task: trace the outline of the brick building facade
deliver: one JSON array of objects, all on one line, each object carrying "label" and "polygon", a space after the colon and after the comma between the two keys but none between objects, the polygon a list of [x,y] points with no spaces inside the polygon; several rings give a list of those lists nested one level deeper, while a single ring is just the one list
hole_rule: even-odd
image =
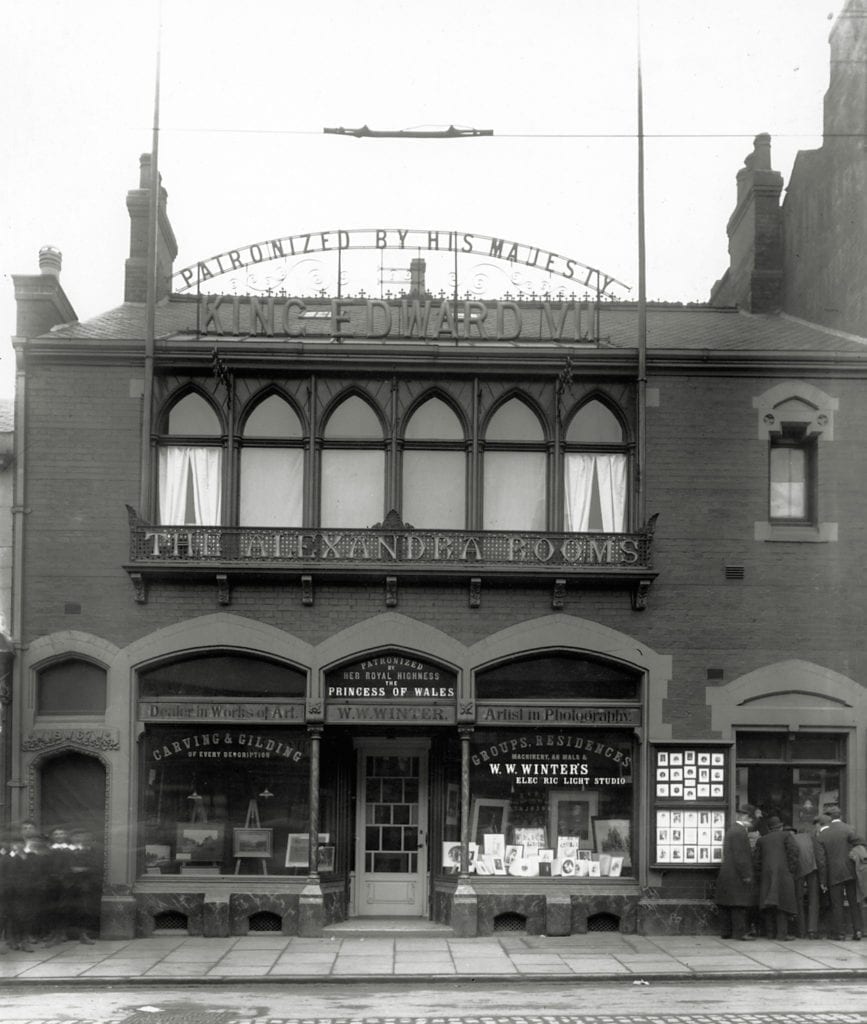
[{"label": "brick building facade", "polygon": [[143,157],[140,187],[130,194],[131,243],[123,305],[79,323],[60,286],[57,254],[43,254],[41,275],[19,277],[17,472],[15,695],[7,755],[12,818],[86,821],[104,845],[103,936],[133,936],[169,926],[213,936],[271,927],[311,935],[348,916],[430,917],[471,936],[509,925],[557,935],[613,924],[626,932],[697,932],[716,928],[712,891],[725,830],[738,803],[750,801],[800,827],[837,800],[860,830],[867,826],[867,660],[859,579],[867,548],[860,532],[867,474],[864,340],[800,320],[724,307],[651,306],[647,315],[647,388],[640,379],[636,306],[561,298],[451,300],[426,293],[424,260],[413,260],[411,293],[396,298],[184,295],[170,285],[176,249],[161,189],[155,343],[146,342],[141,243],[151,165]]}]

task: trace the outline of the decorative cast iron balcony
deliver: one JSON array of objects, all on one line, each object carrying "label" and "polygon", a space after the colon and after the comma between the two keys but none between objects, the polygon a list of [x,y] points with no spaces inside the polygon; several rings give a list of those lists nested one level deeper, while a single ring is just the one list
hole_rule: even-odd
[{"label": "decorative cast iron balcony", "polygon": [[470,531],[415,529],[392,511],[383,523],[364,529],[152,525],[144,521],[133,508],[127,506],[130,526],[130,563],[125,566],[137,587],[137,599],[145,601],[147,578],[216,576],[222,603],[228,603],[229,579],[264,577],[301,578],[302,588],[309,587],[312,604],[312,578],[383,578],[392,581],[396,600],[397,579],[470,579],[472,605],[474,587],[480,591],[481,580],[523,582],[555,581],[554,607],[560,606],[567,584],[631,587],[635,609],[644,608],[648,589],[656,574],[651,561],[655,514],[642,530],[629,533],[558,533],[519,531]]}]

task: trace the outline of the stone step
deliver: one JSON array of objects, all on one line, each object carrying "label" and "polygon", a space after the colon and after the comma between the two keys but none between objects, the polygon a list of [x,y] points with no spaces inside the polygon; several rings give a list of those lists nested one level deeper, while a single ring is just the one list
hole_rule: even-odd
[{"label": "stone step", "polygon": [[355,917],[326,926],[323,930],[323,937],[347,938],[398,937],[426,937],[431,938],[442,937],[447,938],[455,936],[454,930],[449,926],[422,918],[408,917]]}]

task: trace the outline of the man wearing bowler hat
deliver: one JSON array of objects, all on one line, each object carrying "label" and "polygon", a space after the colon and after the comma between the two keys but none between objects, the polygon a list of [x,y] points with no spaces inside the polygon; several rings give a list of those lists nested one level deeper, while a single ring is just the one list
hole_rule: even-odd
[{"label": "man wearing bowler hat", "polygon": [[843,897],[845,892],[853,933],[852,938],[857,941],[862,938],[862,916],[856,879],[855,865],[850,856],[853,847],[865,844],[852,827],[841,820],[841,811],[838,806],[827,807],[826,812],[831,819],[830,823],[818,833],[818,839],[825,852],[825,866],[823,886],[828,891],[832,918],[832,937],[838,940],[845,939],[843,916]]},{"label": "man wearing bowler hat", "polygon": [[754,809],[748,805],[736,811],[734,824],[727,830],[724,837],[722,860],[716,886],[716,902],[719,908],[721,937],[747,941],[754,940],[747,930],[747,913],[749,908],[755,905],[755,898],[752,853],[748,833],[754,824]]}]

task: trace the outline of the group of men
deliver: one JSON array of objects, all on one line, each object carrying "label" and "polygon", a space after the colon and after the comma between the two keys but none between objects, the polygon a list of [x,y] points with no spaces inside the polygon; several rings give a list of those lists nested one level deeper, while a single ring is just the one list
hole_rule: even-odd
[{"label": "group of men", "polygon": [[94,941],[90,933],[96,929],[101,886],[101,864],[88,832],[55,827],[46,838],[33,821],[24,821],[17,832],[0,842],[0,919],[7,948],[32,952],[36,943],[48,946],[72,939],[88,944]]},{"label": "group of men", "polygon": [[720,917],[720,934],[724,938],[752,941],[761,929],[767,938],[791,941],[790,924],[795,922],[798,938],[819,939],[821,894],[827,894],[830,924],[827,936],[838,941],[846,938],[845,913],[847,906],[853,941],[862,940],[862,901],[866,895],[858,876],[867,864],[867,846],[852,827],[842,820],[840,807],[831,806],[799,832],[784,827],[778,816],[766,819],[761,830],[756,827],[761,814],[749,805],[737,810],[734,823],[725,833],[722,860],[716,887],[716,900]]}]

